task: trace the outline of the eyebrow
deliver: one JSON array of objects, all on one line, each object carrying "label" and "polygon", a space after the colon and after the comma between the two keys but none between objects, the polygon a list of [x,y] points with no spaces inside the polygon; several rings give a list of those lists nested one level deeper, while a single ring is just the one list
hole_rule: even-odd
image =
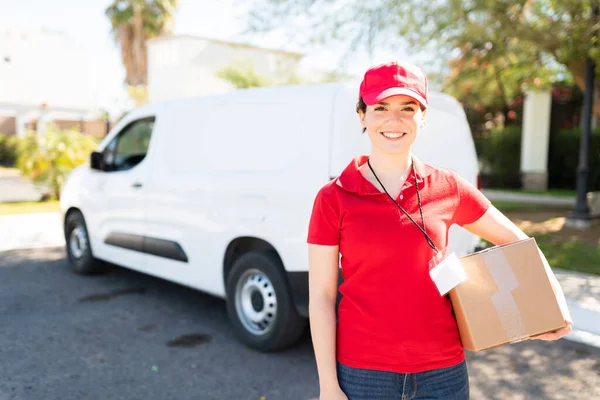
[{"label": "eyebrow", "polygon": [[[409,101],[407,102],[401,103],[401,105],[417,105],[418,107],[418,103],[414,101]],[[382,105],[387,106],[390,104],[386,102],[379,102],[378,105]]]}]

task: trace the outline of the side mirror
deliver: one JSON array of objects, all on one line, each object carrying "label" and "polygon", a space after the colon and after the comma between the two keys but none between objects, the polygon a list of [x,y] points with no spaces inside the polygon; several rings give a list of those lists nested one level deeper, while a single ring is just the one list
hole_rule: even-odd
[{"label": "side mirror", "polygon": [[103,153],[97,152],[92,152],[90,158],[90,167],[91,169],[100,170],[104,170]]}]

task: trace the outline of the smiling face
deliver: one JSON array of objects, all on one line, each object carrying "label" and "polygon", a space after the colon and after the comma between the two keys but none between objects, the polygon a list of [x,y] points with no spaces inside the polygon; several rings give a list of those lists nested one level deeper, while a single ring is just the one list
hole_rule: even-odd
[{"label": "smiling face", "polygon": [[419,103],[409,96],[401,95],[398,95],[389,97],[374,105],[367,105],[365,110],[358,110],[362,125],[366,130],[372,143],[373,150],[385,153],[394,154],[408,154],[421,129],[426,112],[421,110]]}]

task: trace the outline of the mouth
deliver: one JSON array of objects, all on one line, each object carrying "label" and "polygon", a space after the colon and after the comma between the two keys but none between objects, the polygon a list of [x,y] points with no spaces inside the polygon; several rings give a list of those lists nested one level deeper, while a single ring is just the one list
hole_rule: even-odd
[{"label": "mouth", "polygon": [[390,131],[384,131],[379,133],[387,139],[387,140],[396,141],[400,140],[408,134],[406,132]]}]

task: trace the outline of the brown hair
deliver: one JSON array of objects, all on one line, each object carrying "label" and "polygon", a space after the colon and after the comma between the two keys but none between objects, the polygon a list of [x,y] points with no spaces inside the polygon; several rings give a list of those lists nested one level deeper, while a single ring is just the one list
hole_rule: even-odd
[{"label": "brown hair", "polygon": [[[358,114],[360,110],[361,112],[362,110],[363,114],[366,113],[366,108],[367,106],[362,97],[360,97],[358,102],[356,105],[356,111]],[[363,126],[362,134],[364,134],[366,130],[365,126],[364,128]]]}]

